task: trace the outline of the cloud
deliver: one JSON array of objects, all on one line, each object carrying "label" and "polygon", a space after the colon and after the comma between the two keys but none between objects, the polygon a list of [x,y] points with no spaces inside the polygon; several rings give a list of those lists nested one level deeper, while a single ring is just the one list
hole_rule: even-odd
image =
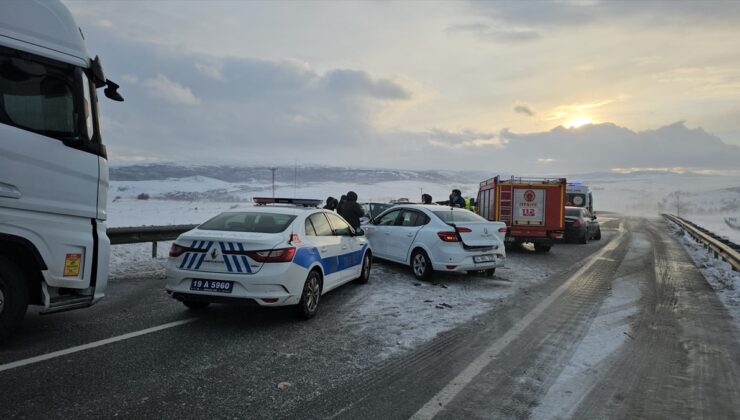
[{"label": "cloud", "polygon": [[464,130],[459,132],[455,132],[438,129],[433,129],[428,133],[429,139],[428,144],[438,148],[453,149],[475,149],[487,147],[497,147],[502,145],[502,143],[495,133],[478,132],[473,130]]},{"label": "cloud", "polygon": [[528,105],[524,104],[518,104],[514,106],[513,110],[517,113],[526,115],[531,117],[535,115],[535,113]]},{"label": "cloud", "polygon": [[191,106],[200,104],[201,100],[192,93],[191,89],[180,84],[172,81],[162,74],[158,74],[154,79],[147,79],[142,82],[142,86],[146,87],[151,95],[164,100],[172,104],[178,104]]},{"label": "cloud", "polygon": [[470,23],[468,24],[460,24],[451,26],[446,30],[451,33],[469,33],[483,40],[495,41],[505,43],[516,43],[536,40],[542,37],[540,33],[529,28],[523,28],[498,24],[480,23]]},{"label": "cloud", "polygon": [[538,28],[569,27],[607,21],[633,22],[638,25],[648,23],[652,25],[681,24],[696,25],[710,22],[714,23],[735,24],[737,18],[740,14],[740,2],[679,1],[671,2],[669,8],[664,0],[646,0],[637,2],[589,1],[567,1],[529,2],[507,1],[486,2],[470,1],[471,7],[478,11],[488,15],[497,21],[515,25],[525,25]]},{"label": "cloud", "polygon": [[196,69],[200,71],[204,75],[214,80],[218,80],[219,81],[223,80],[223,76],[222,76],[220,68],[216,66],[200,63],[195,63]]}]

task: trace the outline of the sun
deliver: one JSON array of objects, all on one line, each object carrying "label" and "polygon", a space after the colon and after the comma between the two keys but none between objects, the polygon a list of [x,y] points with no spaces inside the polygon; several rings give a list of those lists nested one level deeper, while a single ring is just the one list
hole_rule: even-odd
[{"label": "sun", "polygon": [[583,116],[579,116],[571,120],[567,123],[565,125],[566,128],[576,128],[589,124],[593,124],[592,120],[591,120],[587,117]]}]

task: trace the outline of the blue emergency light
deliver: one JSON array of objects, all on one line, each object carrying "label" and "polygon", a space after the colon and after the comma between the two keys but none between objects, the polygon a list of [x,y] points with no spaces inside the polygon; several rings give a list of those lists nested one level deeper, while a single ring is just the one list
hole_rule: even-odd
[{"label": "blue emergency light", "polygon": [[258,205],[277,204],[288,204],[297,206],[310,207],[319,207],[323,202],[323,200],[317,199],[288,198],[277,197],[253,197],[253,202]]}]

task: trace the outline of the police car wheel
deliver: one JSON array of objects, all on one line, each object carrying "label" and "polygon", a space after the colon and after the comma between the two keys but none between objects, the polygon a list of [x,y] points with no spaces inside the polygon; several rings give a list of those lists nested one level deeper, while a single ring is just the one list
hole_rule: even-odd
[{"label": "police car wheel", "polygon": [[296,308],[296,313],[300,318],[307,319],[314,317],[318,310],[319,301],[321,296],[321,281],[320,274],[316,271],[311,271],[308,276],[304,285],[300,301]]},{"label": "police car wheel", "polygon": [[182,303],[188,308],[194,310],[204,309],[210,305],[210,302],[202,301],[190,301],[186,300]]},{"label": "police car wheel", "polygon": [[364,255],[363,262],[360,277],[356,278],[356,282],[361,284],[365,284],[369,282],[371,268],[372,262],[372,254],[369,252]]},{"label": "police car wheel", "polygon": [[28,291],[24,279],[23,274],[16,264],[4,257],[0,257],[0,340],[5,338],[10,335],[21,322],[26,312],[28,304]]},{"label": "police car wheel", "polygon": [[432,266],[428,256],[423,250],[419,249],[412,254],[411,263],[412,271],[415,277],[420,280],[427,280],[430,276],[432,272]]}]

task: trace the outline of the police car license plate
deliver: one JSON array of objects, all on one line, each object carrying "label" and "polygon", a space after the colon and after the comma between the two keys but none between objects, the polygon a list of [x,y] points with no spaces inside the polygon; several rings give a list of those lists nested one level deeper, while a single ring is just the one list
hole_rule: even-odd
[{"label": "police car license plate", "polygon": [[222,281],[199,279],[193,279],[191,283],[190,290],[196,291],[213,292],[230,294],[233,289],[233,281]]},{"label": "police car license plate", "polygon": [[474,259],[474,263],[478,263],[495,262],[495,255],[491,254],[490,255],[486,255],[474,256],[473,259]]}]

